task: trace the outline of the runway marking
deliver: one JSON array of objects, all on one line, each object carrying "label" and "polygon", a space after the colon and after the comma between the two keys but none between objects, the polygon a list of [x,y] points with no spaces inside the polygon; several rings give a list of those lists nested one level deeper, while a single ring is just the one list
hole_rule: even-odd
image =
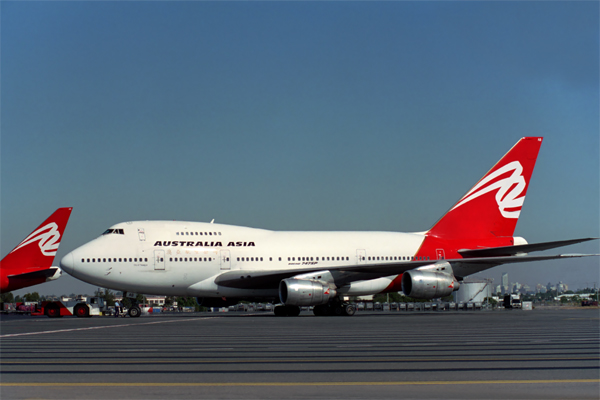
[{"label": "runway marking", "polygon": [[553,384],[576,383],[600,383],[600,379],[554,379],[552,380],[491,380],[469,381],[399,381],[380,382],[378,381],[352,382],[235,382],[213,383],[176,383],[168,382],[162,383],[152,382],[144,383],[140,382],[128,383],[106,382],[64,383],[0,383],[0,387],[101,387],[267,387],[320,386],[397,386],[420,385],[465,385],[498,384]]},{"label": "runway marking", "polygon": [[111,325],[91,327],[80,328],[64,329],[49,331],[32,332],[0,335],[0,338],[4,338],[24,336],[69,332],[102,329],[116,328],[134,326],[150,325],[159,324],[178,322],[198,321],[205,320],[214,319],[218,317],[206,317],[204,318],[174,319],[175,320],[158,321],[143,323],[122,324],[118,325]]},{"label": "runway marking", "polygon": [[[375,362],[379,363],[394,362],[422,362],[426,361],[431,362],[466,361],[498,362],[549,361],[565,361],[600,360],[598,356],[591,357],[538,357],[520,358],[516,357],[508,358],[447,358],[425,359],[351,359],[344,358],[336,359],[258,359],[242,360],[238,359],[232,360],[152,360],[152,364],[239,364],[262,363],[328,363],[341,362],[345,363],[358,362]],[[77,360],[67,361],[60,360],[20,361],[1,361],[0,365],[6,366],[11,365],[41,365],[64,364],[86,365],[103,364],[131,364],[148,363],[146,359],[140,360],[112,360],[82,361]]]}]

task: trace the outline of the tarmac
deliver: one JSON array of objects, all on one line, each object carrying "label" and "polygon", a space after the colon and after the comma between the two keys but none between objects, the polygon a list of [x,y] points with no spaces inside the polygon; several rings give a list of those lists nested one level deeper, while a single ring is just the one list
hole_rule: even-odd
[{"label": "tarmac", "polygon": [[166,314],[136,318],[95,317],[50,319],[46,317],[4,316],[0,317],[0,396],[4,399],[395,399],[598,399],[600,395],[600,309],[567,309],[413,312],[360,312],[352,317],[316,317],[304,311],[299,317],[278,317],[266,312],[194,313]]}]

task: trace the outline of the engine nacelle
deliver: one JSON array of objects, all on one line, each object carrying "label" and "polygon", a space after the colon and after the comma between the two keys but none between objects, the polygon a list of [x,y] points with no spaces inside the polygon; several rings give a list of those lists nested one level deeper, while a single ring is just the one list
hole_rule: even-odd
[{"label": "engine nacelle", "polygon": [[454,291],[458,289],[460,285],[453,276],[445,273],[413,270],[404,273],[402,277],[402,290],[406,296],[418,299],[431,299],[448,296]]},{"label": "engine nacelle", "polygon": [[303,306],[311,306],[325,304],[337,294],[335,289],[331,288],[329,284],[318,281],[297,279],[285,279],[280,282],[279,289],[279,293],[281,302],[286,305]]}]

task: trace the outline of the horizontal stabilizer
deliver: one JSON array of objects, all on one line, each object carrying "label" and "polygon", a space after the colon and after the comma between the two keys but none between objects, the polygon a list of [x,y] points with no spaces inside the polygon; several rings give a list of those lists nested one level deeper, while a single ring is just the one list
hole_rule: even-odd
[{"label": "horizontal stabilizer", "polygon": [[458,253],[465,258],[496,257],[514,256],[536,251],[542,251],[564,246],[575,244],[592,240],[596,240],[599,238],[583,238],[579,239],[575,239],[559,241],[548,242],[519,245],[490,248],[478,249],[466,249],[458,250]]},{"label": "horizontal stabilizer", "polygon": [[46,279],[51,277],[56,274],[58,268],[54,267],[55,268],[44,269],[26,273],[9,275],[8,276],[9,279]]}]

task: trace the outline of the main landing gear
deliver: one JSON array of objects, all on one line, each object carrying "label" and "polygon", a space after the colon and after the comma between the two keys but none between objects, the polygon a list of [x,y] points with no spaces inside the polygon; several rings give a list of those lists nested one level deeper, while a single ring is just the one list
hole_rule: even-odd
[{"label": "main landing gear", "polygon": [[313,313],[317,316],[353,316],[356,312],[356,305],[352,304],[334,300],[326,304],[314,306]]},{"label": "main landing gear", "polygon": [[[356,312],[356,307],[354,304],[344,303],[338,300],[333,300],[326,304],[314,306],[313,313],[317,316],[353,316]],[[287,305],[277,305],[274,309],[274,314],[277,316],[298,316],[300,313],[300,307]]]},{"label": "main landing gear", "polygon": [[278,305],[274,307],[274,312],[275,316],[298,316],[300,313],[300,307],[296,306],[282,305]]},{"label": "main landing gear", "polygon": [[[131,306],[129,308],[127,314],[128,312],[129,317],[140,317],[141,313],[141,309],[136,299],[137,298],[128,298],[131,302]],[[123,297],[124,299],[127,293],[128,292],[123,292]]]}]

